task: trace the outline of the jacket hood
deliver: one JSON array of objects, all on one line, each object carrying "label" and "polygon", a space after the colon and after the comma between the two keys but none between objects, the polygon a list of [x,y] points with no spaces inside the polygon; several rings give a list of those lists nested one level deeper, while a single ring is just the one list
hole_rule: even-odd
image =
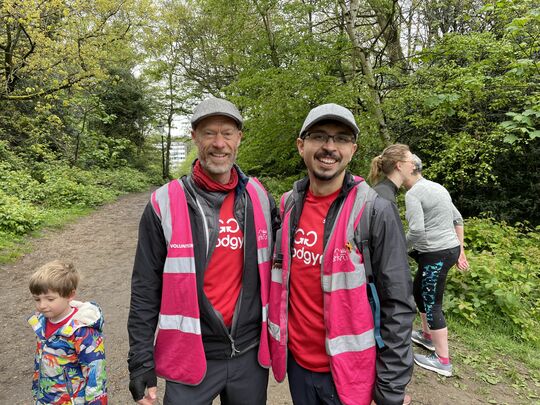
[{"label": "jacket hood", "polygon": [[97,303],[91,302],[82,302],[74,300],[70,302],[71,307],[77,308],[77,312],[73,315],[72,321],[79,323],[83,326],[91,327],[97,330],[102,331],[104,321],[103,316],[101,309]]},{"label": "jacket hood", "polygon": [[[90,302],[82,302],[74,300],[69,303],[72,307],[77,308],[77,311],[69,322],[61,327],[54,335],[70,336],[78,329],[82,327],[91,327],[101,332],[103,327],[104,321],[101,309],[96,303]],[[41,313],[37,313],[28,319],[28,322],[40,338],[44,338],[44,332],[46,323],[46,319]]]}]

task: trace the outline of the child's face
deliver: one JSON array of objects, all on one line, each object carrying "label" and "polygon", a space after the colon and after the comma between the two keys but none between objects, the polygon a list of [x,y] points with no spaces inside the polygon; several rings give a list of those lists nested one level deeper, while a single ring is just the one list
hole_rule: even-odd
[{"label": "child's face", "polygon": [[57,292],[49,291],[46,293],[37,295],[33,295],[36,307],[36,309],[52,322],[58,321],[68,315],[71,310],[69,303],[73,298],[75,294],[74,290],[69,297],[62,297]]}]

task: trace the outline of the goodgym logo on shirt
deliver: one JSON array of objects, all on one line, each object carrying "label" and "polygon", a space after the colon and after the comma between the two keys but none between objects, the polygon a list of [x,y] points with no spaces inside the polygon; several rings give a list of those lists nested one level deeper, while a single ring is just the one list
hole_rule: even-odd
[{"label": "goodgym logo on shirt", "polygon": [[314,252],[312,248],[316,245],[318,238],[318,234],[314,231],[310,231],[306,233],[302,228],[298,228],[295,233],[293,252],[293,258],[303,261],[307,265],[320,265],[322,262],[322,254]]},{"label": "goodgym logo on shirt", "polygon": [[230,218],[224,223],[220,218],[219,223],[219,234],[217,243],[215,247],[220,247],[229,248],[233,250],[241,249],[243,245],[243,236],[240,230],[238,222],[234,218]]}]

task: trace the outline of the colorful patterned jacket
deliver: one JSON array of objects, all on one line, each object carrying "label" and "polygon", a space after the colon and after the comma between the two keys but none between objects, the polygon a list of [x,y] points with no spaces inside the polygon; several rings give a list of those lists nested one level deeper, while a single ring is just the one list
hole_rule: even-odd
[{"label": "colorful patterned jacket", "polygon": [[35,404],[45,404],[60,405],[64,404],[75,405],[89,404],[94,405],[106,405],[108,401],[106,390],[106,378],[105,357],[102,332],[103,318],[100,308],[96,304],[88,302],[71,301],[70,305],[78,309],[71,320],[54,333],[48,340],[44,338],[46,319],[42,314],[35,314],[27,320],[37,335],[37,348],[35,356],[35,363],[33,383],[32,387]]}]

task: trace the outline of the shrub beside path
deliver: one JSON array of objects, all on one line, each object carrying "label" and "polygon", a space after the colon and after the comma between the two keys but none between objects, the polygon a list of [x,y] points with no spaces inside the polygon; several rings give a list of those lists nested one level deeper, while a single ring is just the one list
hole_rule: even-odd
[{"label": "shrub beside path", "polygon": [[[73,261],[82,277],[77,299],[96,301],[101,305],[105,315],[105,339],[108,368],[110,401],[112,405],[123,405],[132,403],[128,388],[127,354],[128,348],[126,323],[129,306],[130,279],[136,243],[139,218],[151,194],[147,192],[125,195],[115,202],[104,206],[89,215],[59,230],[49,230],[31,241],[31,251],[13,264],[0,265],[0,287],[3,304],[0,323],[0,405],[31,404],[31,381],[35,343],[34,334],[25,319],[34,312],[34,306],[26,282],[33,270],[49,260],[60,258]],[[413,404],[453,405],[458,404],[485,404],[489,403],[510,404],[531,403],[525,399],[513,397],[513,390],[503,386],[490,386],[476,381],[472,370],[460,366],[458,377],[451,379],[439,378],[433,374],[417,369],[408,390],[413,397]],[[292,405],[286,384],[277,384],[271,378],[268,405]],[[498,402],[487,402],[496,397]],[[163,386],[160,382],[160,392],[163,393]]]}]

